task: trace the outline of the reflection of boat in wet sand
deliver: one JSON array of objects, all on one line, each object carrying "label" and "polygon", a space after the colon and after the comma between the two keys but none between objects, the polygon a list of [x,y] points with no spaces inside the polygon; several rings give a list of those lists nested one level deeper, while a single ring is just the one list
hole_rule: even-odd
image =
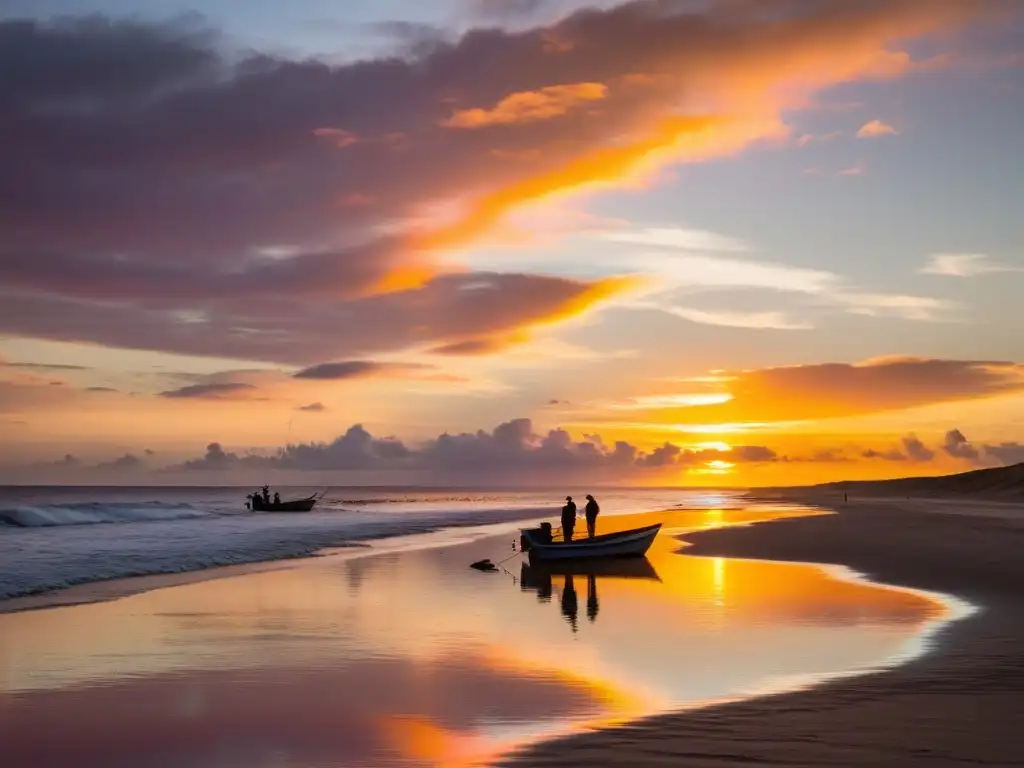
[{"label": "reflection of boat in wet sand", "polygon": [[524,581],[537,578],[545,574],[549,576],[554,575],[592,576],[612,578],[662,580],[647,556],[638,558],[574,559],[532,562],[528,565],[524,563],[521,572],[521,577]]},{"label": "reflection of boat in wet sand", "polygon": [[521,549],[529,554],[531,560],[562,560],[592,558],[638,558],[644,556],[660,530],[661,522],[650,526],[564,542],[553,541],[549,538],[550,526],[543,526],[533,529],[523,529],[521,539]]},{"label": "reflection of boat in wet sand", "polygon": [[553,576],[561,576],[563,581],[560,598],[561,613],[569,623],[574,632],[578,631],[578,602],[574,577],[585,577],[587,586],[586,607],[587,618],[592,622],[596,621],[599,610],[597,583],[601,578],[643,579],[661,581],[655,569],[646,557],[629,559],[614,558],[602,560],[594,559],[583,561],[562,561],[522,564],[519,583],[522,591],[535,591],[540,602],[550,602],[553,592]]}]

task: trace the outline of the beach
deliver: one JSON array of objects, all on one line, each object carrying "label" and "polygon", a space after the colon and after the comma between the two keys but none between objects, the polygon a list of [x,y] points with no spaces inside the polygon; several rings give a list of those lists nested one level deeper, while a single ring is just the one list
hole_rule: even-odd
[{"label": "beach", "polygon": [[838,515],[784,520],[748,527],[713,530],[686,535],[690,555],[830,563],[851,568],[878,582],[952,594],[981,607],[978,612],[931,637],[931,651],[899,667],[879,673],[833,681],[808,690],[765,697],[648,719],[628,726],[579,735],[530,748],[501,764],[520,766],[686,766],[695,768],[764,765],[809,767],[1024,765],[1024,644],[1024,556],[1024,505],[1017,503],[974,502],[969,498],[853,498],[845,505],[841,494],[812,492],[771,494],[770,498],[833,505]]},{"label": "beach", "polygon": [[[898,664],[920,653],[920,639],[952,619],[952,607],[936,596],[864,582],[811,565],[680,554],[679,534],[828,513],[818,505],[746,499],[736,492],[634,491],[604,496],[622,509],[662,509],[606,516],[603,532],[659,520],[664,528],[645,559],[582,569],[535,568],[509,546],[537,497],[397,497],[349,517],[353,499],[334,500],[329,512],[287,523],[227,514],[178,520],[6,531],[7,546],[42,580],[52,567],[31,548],[57,537],[49,549],[73,553],[104,536],[123,545],[104,551],[105,574],[133,563],[152,541],[176,541],[165,553],[209,551],[215,538],[241,556],[271,533],[277,543],[357,537],[358,547],[320,549],[315,556],[173,574],[156,558],[147,576],[92,583],[0,602],[0,647],[0,739],[13,766],[195,765],[385,766],[488,767],[525,745],[551,741],[557,751],[566,748],[557,738],[642,720],[650,715],[807,686],[832,678]],[[495,573],[478,573],[467,565],[484,556],[502,564]],[[388,538],[366,538],[381,530],[375,515],[393,532]],[[633,746],[616,757],[631,765]],[[289,546],[272,550],[290,559]]]}]

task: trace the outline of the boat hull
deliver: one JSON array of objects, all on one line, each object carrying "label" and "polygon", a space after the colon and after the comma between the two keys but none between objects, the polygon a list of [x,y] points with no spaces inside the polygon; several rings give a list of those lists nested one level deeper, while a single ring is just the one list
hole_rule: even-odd
[{"label": "boat hull", "polygon": [[263,512],[277,512],[292,513],[307,512],[311,511],[317,502],[316,496],[308,498],[290,501],[286,501],[275,504],[272,503],[268,506],[261,505],[255,508],[254,511]]},{"label": "boat hull", "polygon": [[644,556],[661,528],[661,523],[647,527],[566,542],[545,543],[537,540],[529,530],[522,532],[529,545],[528,554],[531,560],[545,561],[582,559],[589,558],[638,558]]}]

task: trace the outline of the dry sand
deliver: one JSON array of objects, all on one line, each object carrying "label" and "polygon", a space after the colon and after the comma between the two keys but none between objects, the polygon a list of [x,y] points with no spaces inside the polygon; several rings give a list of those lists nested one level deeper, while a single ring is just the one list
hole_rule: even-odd
[{"label": "dry sand", "polygon": [[[890,671],[834,681],[806,691],[776,695],[655,718],[619,728],[577,735],[538,745],[506,759],[505,765],[558,767],[648,766],[684,766],[690,768],[729,768],[733,766],[863,767],[1024,766],[1024,504],[977,504],[962,498],[954,500],[858,499],[843,507],[840,497],[839,515],[779,521],[745,528],[720,529],[686,536],[690,554],[829,563],[848,566],[880,582],[954,594],[984,608],[973,616],[950,625],[937,639],[937,647],[923,657]],[[789,500],[830,504],[836,499],[789,493]]]}]

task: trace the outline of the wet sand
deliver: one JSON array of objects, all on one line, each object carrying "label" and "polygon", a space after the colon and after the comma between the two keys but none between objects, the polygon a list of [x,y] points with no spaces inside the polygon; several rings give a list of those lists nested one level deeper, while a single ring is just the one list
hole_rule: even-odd
[{"label": "wet sand", "polygon": [[[653,718],[626,726],[549,741],[504,759],[503,765],[549,767],[594,766],[682,766],[703,768],[759,765],[844,768],[982,765],[1006,767],[1024,764],[1024,504],[973,503],[969,500],[863,499],[843,505],[840,496],[837,515],[776,521],[751,527],[721,529],[685,535],[689,554],[845,565],[879,582],[957,595],[983,608],[972,616],[949,626],[935,638],[933,651],[894,670],[835,681],[803,692],[787,693]],[[837,497],[788,494],[788,501],[831,504]]]}]

